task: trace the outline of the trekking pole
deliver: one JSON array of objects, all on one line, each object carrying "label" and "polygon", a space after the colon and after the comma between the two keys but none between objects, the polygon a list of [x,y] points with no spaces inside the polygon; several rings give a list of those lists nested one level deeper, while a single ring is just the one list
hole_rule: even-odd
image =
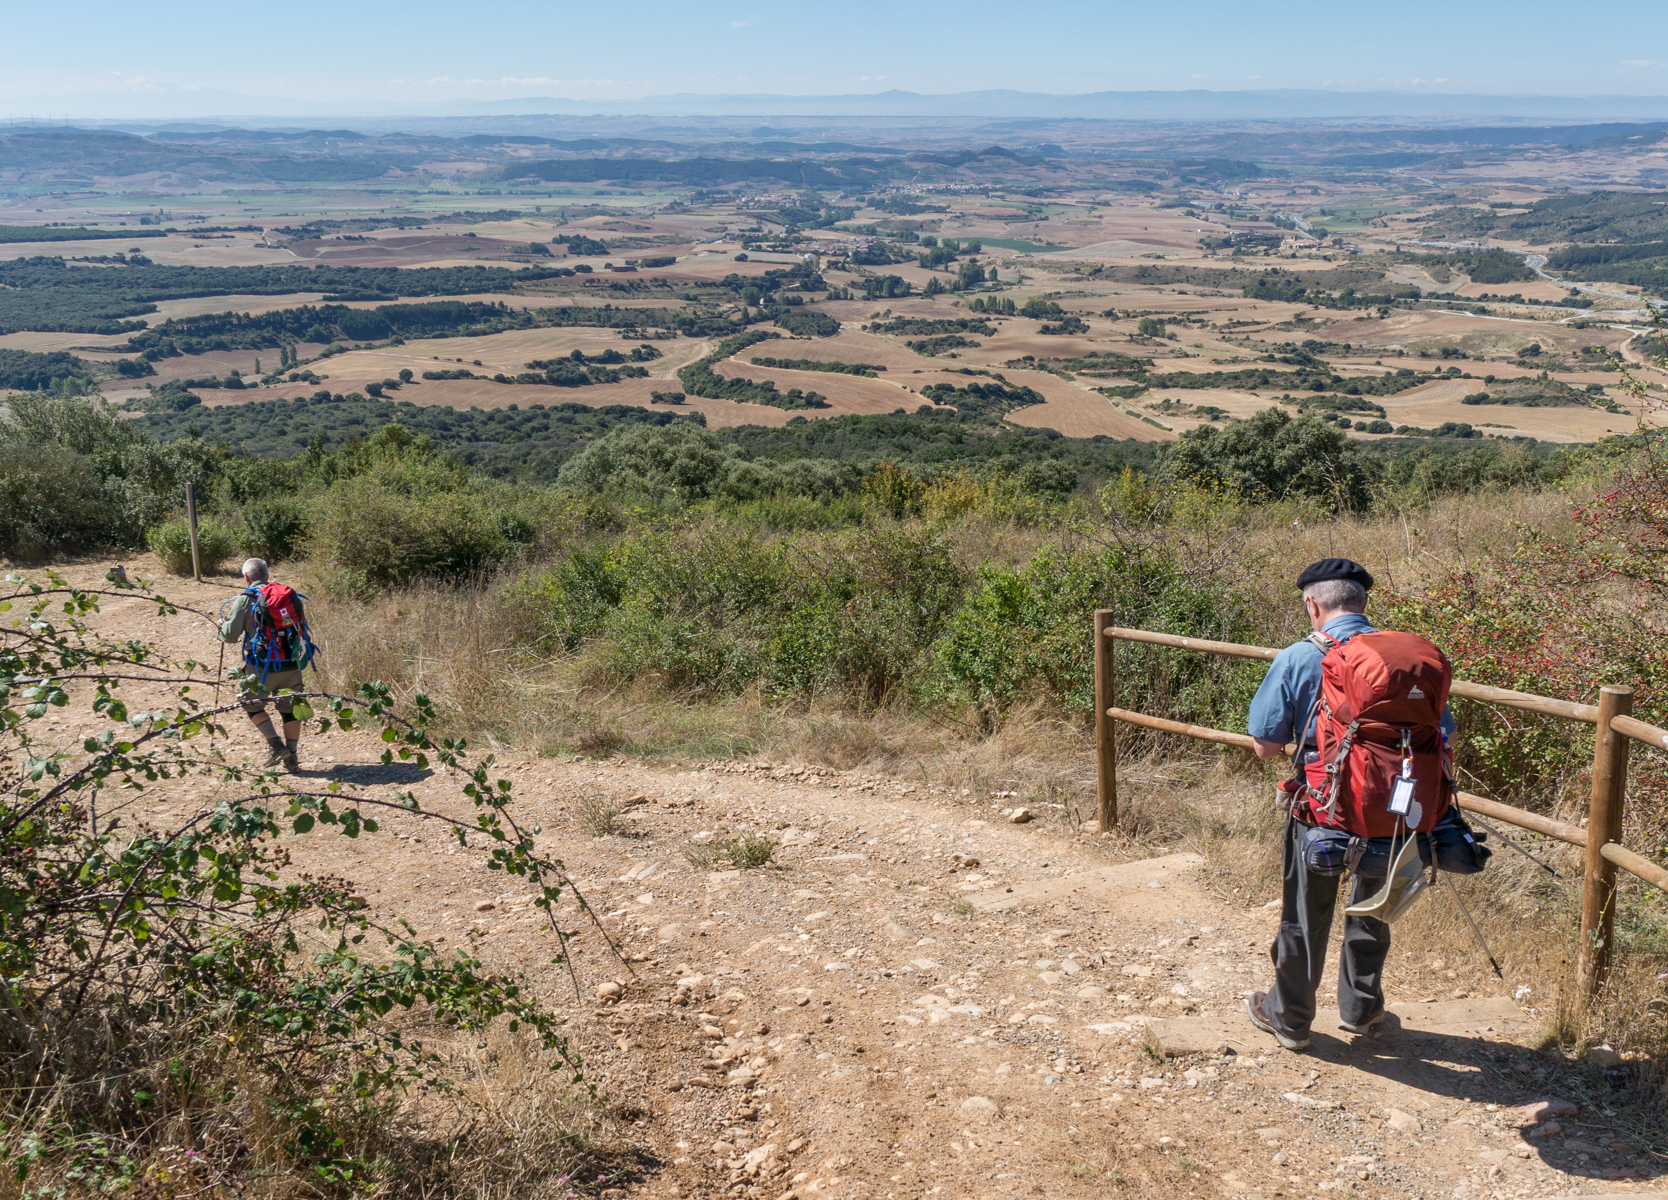
[{"label": "trekking pole", "polygon": [[1468,812],[1468,816],[1492,836],[1497,838],[1549,873],[1555,878],[1560,877],[1560,872],[1545,862],[1537,858],[1517,843],[1472,813]]},{"label": "trekking pole", "polygon": [[[223,675],[225,647],[226,643],[222,640],[220,644],[219,664],[217,668],[213,707],[218,710],[218,700],[221,682]],[[214,748],[214,731],[212,725],[211,732],[210,749]]]},{"label": "trekking pole", "polygon": [[1470,914],[1447,872],[1438,870],[1437,873],[1442,876],[1478,942],[1489,961],[1496,976],[1503,980],[1503,973],[1486,942],[1483,935]]}]

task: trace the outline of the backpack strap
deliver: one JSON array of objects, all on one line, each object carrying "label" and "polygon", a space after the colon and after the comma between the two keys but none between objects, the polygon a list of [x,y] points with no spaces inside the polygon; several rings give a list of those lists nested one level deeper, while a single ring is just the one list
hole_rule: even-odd
[{"label": "backpack strap", "polygon": [[[1313,727],[1325,705],[1324,693],[1318,689],[1315,702],[1302,726],[1294,759],[1296,765],[1299,794],[1306,794],[1315,800],[1324,799],[1308,784],[1307,775],[1302,760],[1309,730]],[[1326,767],[1329,784],[1325,801],[1325,811],[1330,818],[1335,808],[1338,785],[1336,774],[1341,757]],[[1324,632],[1316,630],[1304,639],[1321,651],[1323,656],[1344,643]],[[1348,754],[1348,742],[1353,740],[1353,729],[1350,738],[1346,740],[1344,755]]]}]

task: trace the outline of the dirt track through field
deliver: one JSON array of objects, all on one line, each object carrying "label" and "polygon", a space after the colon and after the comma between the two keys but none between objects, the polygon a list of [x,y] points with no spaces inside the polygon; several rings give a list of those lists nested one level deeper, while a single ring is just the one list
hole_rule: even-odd
[{"label": "dirt track through field", "polygon": [[[573,939],[582,997],[552,964],[553,938],[520,891],[431,823],[396,815],[378,835],[285,837],[299,863],[353,879],[379,918],[408,917],[423,933],[529,974],[567,1023],[608,1096],[633,1111],[643,1169],[617,1195],[792,1197],[1226,1196],[1515,1197],[1615,1193],[1663,1173],[1665,1159],[1611,1131],[1585,1066],[1560,1067],[1525,1050],[1542,1018],[1499,996],[1401,994],[1391,979],[1392,1014],[1376,1037],[1351,1038],[1323,1011],[1310,1054],[1287,1054],[1244,1019],[1244,996],[1265,986],[1277,910],[1214,892],[1200,857],[1186,852],[1145,859],[1126,841],[1081,836],[1045,811],[1018,825],[1003,814],[1021,801],[806,765],[723,762],[678,768],[501,753],[494,774],[513,780],[521,820],[542,825],[541,849],[561,859],[627,961],[619,962],[572,904],[557,915]],[[373,796],[408,787],[435,810],[467,814],[456,780],[378,762],[382,744],[368,733],[305,737],[297,787],[341,786]],[[200,617],[157,618],[154,605],[124,599],[105,604],[98,626],[213,663],[218,648]],[[744,828],[779,843],[769,866],[745,871],[696,868],[685,851]],[[166,783],[128,800],[133,815],[163,825],[187,812],[188,794]],[[212,609],[231,588],[168,581],[170,598]],[[593,837],[581,812],[600,801],[621,809],[618,833]],[[253,755],[257,742],[240,718],[230,723],[235,748]],[[66,716],[51,733],[71,746],[88,731]],[[91,567],[69,572],[89,584],[103,572]]]}]

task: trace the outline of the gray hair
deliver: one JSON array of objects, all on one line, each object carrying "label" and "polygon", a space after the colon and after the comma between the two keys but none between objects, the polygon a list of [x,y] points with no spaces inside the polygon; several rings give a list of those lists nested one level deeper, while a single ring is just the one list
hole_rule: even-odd
[{"label": "gray hair", "polygon": [[1307,599],[1312,599],[1323,612],[1345,612],[1364,613],[1367,597],[1366,589],[1353,580],[1341,579],[1330,579],[1314,583],[1305,588],[1302,594]]},{"label": "gray hair", "polygon": [[247,579],[262,582],[268,581],[269,576],[269,568],[267,562],[259,558],[251,558],[242,563],[241,574]]}]

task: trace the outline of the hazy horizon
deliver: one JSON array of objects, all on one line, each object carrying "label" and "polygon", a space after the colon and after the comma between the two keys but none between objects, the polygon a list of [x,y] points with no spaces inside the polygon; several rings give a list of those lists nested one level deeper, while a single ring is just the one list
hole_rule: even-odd
[{"label": "hazy horizon", "polygon": [[[1287,20],[1223,0],[1202,0],[1182,13],[1164,6],[1070,0],[1024,13],[985,0],[900,6],[857,0],[834,13],[799,5],[693,4],[645,0],[629,9],[501,2],[471,9],[466,19],[431,0],[344,7],[303,0],[282,9],[214,7],[194,0],[170,10],[168,20],[111,0],[90,0],[70,23],[51,7],[11,5],[6,21],[20,54],[0,81],[0,117],[126,119],[258,115],[433,113],[502,104],[632,105],[683,98],[692,112],[714,97],[838,98],[882,96],[895,90],[932,98],[998,91],[1051,96],[1317,93],[1404,98],[1413,115],[1431,115],[1445,97],[1493,98],[1504,116],[1527,97],[1539,100],[1526,115],[1549,116],[1547,99],[1568,102],[1577,117],[1624,114],[1630,103],[1655,105],[1668,91],[1668,60],[1643,57],[1668,27],[1661,5],[1625,0],[1607,6],[1603,22],[1576,19],[1550,0],[1465,5],[1409,0],[1394,15],[1362,9]],[[1544,66],[1549,38],[1557,44],[1557,68]]]}]

